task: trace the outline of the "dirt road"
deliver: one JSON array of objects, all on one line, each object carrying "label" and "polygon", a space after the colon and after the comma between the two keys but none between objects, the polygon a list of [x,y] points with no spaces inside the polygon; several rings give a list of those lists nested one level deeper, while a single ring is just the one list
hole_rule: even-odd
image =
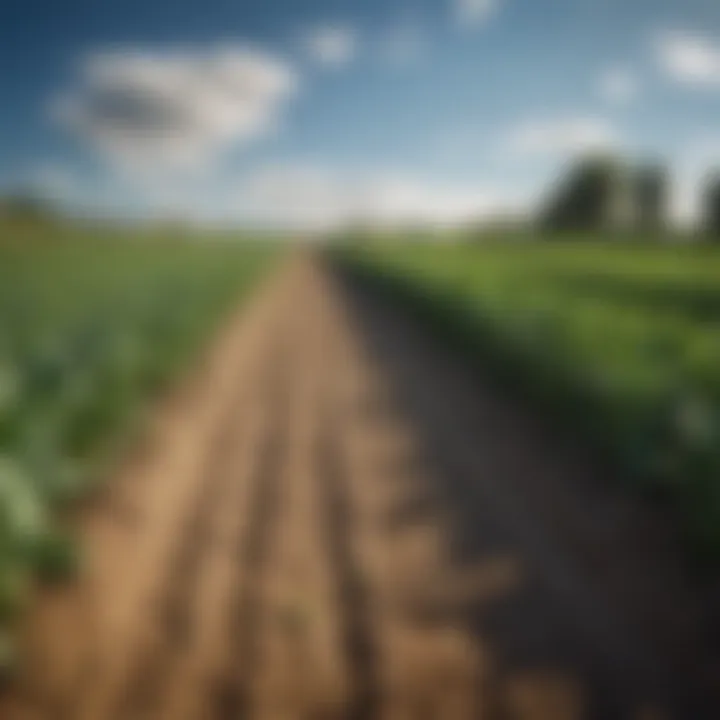
[{"label": "dirt road", "polygon": [[720,717],[720,703],[710,695],[720,676],[709,658],[699,608],[661,521],[614,490],[587,461],[556,441],[403,317],[315,259],[303,257],[290,262],[228,328],[194,382],[163,407],[147,441],[80,518],[89,553],[82,581],[39,597],[24,627],[25,672],[0,706],[2,720],[179,720],[184,719],[383,720],[562,720]]}]

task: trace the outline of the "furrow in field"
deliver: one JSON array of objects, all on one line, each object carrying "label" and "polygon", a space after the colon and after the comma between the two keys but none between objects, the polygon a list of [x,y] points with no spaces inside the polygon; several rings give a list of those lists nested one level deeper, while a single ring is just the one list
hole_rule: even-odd
[{"label": "furrow in field", "polygon": [[385,392],[383,376],[363,352],[338,288],[328,282],[328,294],[334,299],[333,327],[336,334],[335,379],[336,404],[334,425],[344,428],[334,444],[336,456],[333,462],[339,502],[350,515],[345,523],[351,533],[345,553],[355,555],[358,571],[349,581],[360,586],[353,590],[356,599],[362,597],[362,636],[366,644],[357,670],[365,677],[366,709],[359,717],[381,717],[390,720],[420,718],[476,718],[476,691],[474,685],[481,661],[474,639],[466,633],[459,612],[446,601],[450,560],[446,546],[445,519],[441,505],[433,498],[416,446],[419,441],[411,424],[396,411]]},{"label": "furrow in field", "polygon": [[340,451],[346,430],[343,417],[338,411],[337,389],[333,381],[337,371],[338,351],[337,315],[334,311],[335,299],[326,278],[316,268],[310,276],[314,293],[317,334],[312,340],[319,351],[316,366],[326,368],[322,376],[315,372],[319,395],[317,415],[318,430],[315,437],[314,449],[315,477],[314,487],[319,517],[316,523],[318,550],[325,555],[326,571],[333,584],[332,591],[336,622],[334,630],[335,652],[343,658],[347,680],[342,714],[320,716],[362,720],[379,717],[381,700],[377,674],[378,670],[377,641],[366,579],[353,539],[357,519],[349,493],[348,481]]},{"label": "furrow in field", "polygon": [[377,674],[377,639],[371,617],[371,609],[365,579],[351,541],[355,518],[338,450],[339,435],[336,424],[338,420],[331,411],[325,411],[323,423],[324,431],[317,444],[317,482],[323,501],[323,539],[336,587],[335,597],[336,611],[341,619],[336,630],[339,634],[336,640],[347,667],[349,682],[344,713],[340,716],[349,720],[362,720],[378,717],[381,702]]},{"label": "furrow in field", "polygon": [[[218,557],[216,538],[223,510],[227,508],[228,496],[235,489],[238,465],[250,452],[247,441],[250,423],[248,377],[243,376],[224,415],[207,445],[205,463],[199,470],[200,482],[186,524],[181,530],[176,549],[168,567],[166,583],[154,605],[155,635],[153,643],[135,663],[116,714],[117,718],[157,718],[161,697],[172,691],[181,669],[196,652],[195,644],[201,627],[212,616],[202,602],[212,580],[213,560]],[[272,375],[268,378],[259,377],[260,383],[271,383],[276,379]]]},{"label": "furrow in field", "polygon": [[237,562],[238,549],[248,522],[248,510],[266,439],[268,422],[265,404],[256,399],[247,406],[248,416],[245,420],[245,436],[226,471],[226,482],[217,504],[209,539],[194,592],[192,624],[192,633],[165,675],[165,681],[151,715],[154,719],[181,720],[211,717],[212,697],[217,676],[222,670],[226,655],[228,619],[235,586],[242,581],[242,574]]},{"label": "furrow in field", "polygon": [[281,489],[277,517],[269,543],[267,570],[261,582],[262,608],[259,616],[257,670],[252,685],[248,713],[252,718],[346,718],[348,691],[347,664],[341,641],[344,608],[340,603],[324,529],[327,525],[324,486],[318,482],[320,468],[317,447],[322,429],[323,375],[320,371],[324,362],[321,330],[313,283],[304,274],[309,271],[303,264],[295,307],[299,312],[289,341],[294,380],[287,410],[286,452],[280,471]]},{"label": "furrow in field", "polygon": [[264,388],[269,424],[265,431],[267,436],[259,450],[258,466],[248,491],[246,516],[235,550],[235,578],[224,617],[226,640],[216,676],[211,680],[208,697],[205,702],[207,717],[224,718],[248,718],[254,679],[256,675],[261,651],[259,625],[263,602],[262,590],[270,561],[269,548],[272,532],[277,522],[280,488],[279,475],[285,453],[286,413],[290,379],[286,362]]}]

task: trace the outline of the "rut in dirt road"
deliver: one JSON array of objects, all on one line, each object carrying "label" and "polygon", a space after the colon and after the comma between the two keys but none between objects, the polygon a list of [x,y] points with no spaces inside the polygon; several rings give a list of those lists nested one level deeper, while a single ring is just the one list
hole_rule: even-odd
[{"label": "rut in dirt road", "polygon": [[88,571],[75,585],[39,597],[24,626],[25,670],[0,705],[2,720],[427,720],[636,720],[720,717],[720,700],[711,693],[720,681],[704,640],[702,610],[662,521],[600,478],[587,459],[566,447],[393,308],[322,259],[303,255],[289,263],[229,326],[190,385],[160,408],[145,451],[126,463],[103,496],[78,520],[89,549]]}]

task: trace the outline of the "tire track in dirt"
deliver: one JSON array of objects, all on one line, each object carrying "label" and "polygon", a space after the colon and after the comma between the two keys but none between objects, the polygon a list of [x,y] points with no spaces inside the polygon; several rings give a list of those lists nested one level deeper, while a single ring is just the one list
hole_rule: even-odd
[{"label": "tire track in dirt", "polygon": [[259,646],[257,627],[262,601],[259,590],[267,563],[269,535],[275,523],[279,498],[279,471],[282,461],[286,419],[281,414],[286,408],[287,381],[284,377],[281,385],[273,383],[271,387],[274,397],[270,403],[273,408],[272,417],[276,424],[267,428],[268,436],[260,451],[260,458],[257,474],[253,480],[248,503],[246,527],[235,550],[237,561],[236,572],[240,573],[235,584],[226,621],[229,644],[222,668],[212,683],[208,717],[241,719],[248,717],[250,689],[258,658]]},{"label": "tire track in dirt", "polygon": [[[334,586],[333,598],[337,614],[336,653],[344,658],[347,681],[346,696],[342,714],[321,717],[341,717],[347,720],[368,720],[380,716],[381,701],[378,672],[379,662],[371,602],[365,576],[353,542],[357,518],[352,506],[347,475],[342,461],[341,448],[345,427],[332,379],[336,371],[331,371],[320,384],[316,379],[318,400],[317,420],[318,426],[312,449],[316,468],[314,485],[320,518],[318,524],[321,531],[316,541],[325,554],[325,561]],[[321,349],[315,364],[334,365],[337,361],[337,339],[334,325],[333,296],[326,279],[316,268],[312,278],[315,292],[317,331],[312,340],[314,347]]]},{"label": "tire track in dirt", "polygon": [[245,539],[245,532],[257,483],[266,477],[267,453],[271,447],[270,413],[259,405],[254,405],[259,419],[250,425],[250,432],[238,453],[238,463],[229,473],[227,491],[219,500],[210,542],[206,549],[196,587],[196,598],[193,610],[193,635],[170,671],[166,673],[166,681],[151,717],[173,719],[210,717],[212,705],[210,699],[226,659],[227,635],[235,589],[243,580],[242,568],[238,562]]},{"label": "tire track in dirt", "polygon": [[371,608],[369,636],[376,639],[373,662],[376,704],[369,716],[391,720],[477,717],[474,685],[479,659],[474,643],[465,636],[459,617],[441,595],[448,586],[446,566],[450,559],[445,548],[442,510],[430,495],[423,468],[418,465],[417,439],[404,418],[397,413],[384,389],[381,374],[366,359],[341,291],[330,281],[328,293],[334,299],[332,327],[337,337],[335,390],[338,415],[344,417],[342,436],[338,437],[337,448],[340,476],[346,476],[348,504],[355,518],[351,541],[358,558],[367,591],[367,605]]},{"label": "tire track in dirt", "polygon": [[[180,534],[175,556],[171,560],[167,579],[160,598],[155,601],[159,636],[155,644],[135,665],[116,716],[118,720],[157,718],[160,696],[176,683],[178,667],[185,655],[193,650],[192,643],[197,624],[203,620],[203,613],[210,611],[198,605],[204,566],[214,549],[213,536],[217,520],[237,479],[237,468],[248,452],[246,438],[248,421],[246,401],[249,390],[240,382],[237,394],[231,401],[207,445],[205,463],[201,471],[203,482],[196,493],[191,514]],[[264,367],[259,386],[274,389],[276,395],[281,393],[284,378],[272,370],[278,359],[271,354],[270,367]],[[282,409],[274,398],[269,402],[276,418],[282,417]],[[271,346],[270,353],[278,354],[277,347]]]},{"label": "tire track in dirt", "polygon": [[354,519],[338,446],[340,441],[337,431],[339,419],[330,411],[325,410],[323,422],[324,432],[318,439],[317,447],[319,488],[324,499],[325,531],[325,541],[338,590],[337,603],[342,610],[343,618],[340,646],[347,663],[351,686],[344,717],[348,720],[368,720],[379,716],[381,701],[377,674],[378,660],[375,632],[371,619],[371,606],[364,577],[351,543],[351,537],[354,527]]},{"label": "tire track in dirt", "polygon": [[258,629],[257,672],[252,681],[248,717],[269,718],[282,717],[324,719],[353,717],[354,685],[352,659],[347,656],[344,641],[349,620],[333,548],[328,543],[328,531],[333,521],[327,500],[322,459],[319,453],[327,428],[323,410],[327,394],[323,375],[317,371],[327,360],[323,308],[326,295],[317,292],[317,280],[311,266],[305,266],[302,273],[304,280],[296,299],[303,312],[294,327],[292,357],[297,380],[288,412],[287,450],[281,473],[282,492],[275,526],[269,543],[267,571],[258,588],[262,598]]}]

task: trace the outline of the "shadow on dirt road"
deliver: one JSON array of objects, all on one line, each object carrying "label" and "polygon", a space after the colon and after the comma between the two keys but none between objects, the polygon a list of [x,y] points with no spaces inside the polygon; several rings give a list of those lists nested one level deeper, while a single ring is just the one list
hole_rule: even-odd
[{"label": "shadow on dirt road", "polygon": [[[396,508],[390,519],[396,533],[422,520],[435,502],[447,513],[445,528],[452,570],[444,596],[434,610],[470,633],[485,659],[476,678],[478,717],[577,720],[720,717],[717,666],[712,677],[710,651],[704,644],[700,605],[663,519],[619,490],[590,459],[555,436],[456,357],[445,351],[411,318],[338,269],[337,283],[369,362],[385,377],[387,397],[364,403],[369,422],[394,405],[418,437],[416,463],[429,480],[427,490]],[[401,468],[383,468],[390,475]]]}]

